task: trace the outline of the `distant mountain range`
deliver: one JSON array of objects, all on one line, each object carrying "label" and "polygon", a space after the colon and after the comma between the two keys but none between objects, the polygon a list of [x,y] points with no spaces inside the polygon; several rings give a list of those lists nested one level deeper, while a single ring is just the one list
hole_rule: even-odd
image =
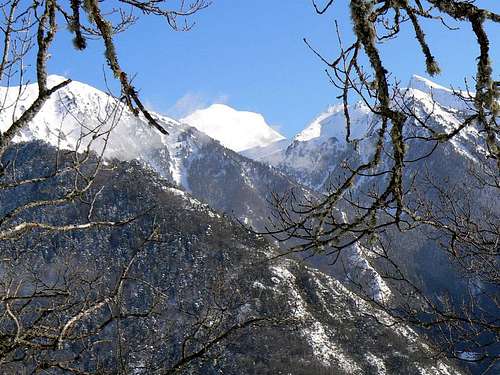
[{"label": "distant mountain range", "polygon": [[[152,114],[170,134],[164,136],[150,127],[145,119],[133,116],[125,107],[107,94],[81,82],[73,82],[52,96],[29,126],[21,131],[15,140],[25,152],[27,144],[40,150],[41,160],[55,151],[51,147],[83,151],[90,143],[92,150],[121,167],[123,183],[130,184],[125,171],[132,165],[133,174],[149,176],[145,187],[150,202],[159,201],[168,208],[169,220],[175,220],[177,210],[192,220],[211,221],[211,210],[231,216],[261,231],[265,227],[270,213],[269,200],[273,193],[283,194],[293,189],[297,195],[313,199],[327,192],[332,182],[341,172],[341,162],[348,159],[355,164],[368,159],[373,152],[374,132],[378,125],[377,120],[364,104],[358,103],[351,106],[351,143],[346,142],[343,106],[330,106],[292,139],[288,140],[268,125],[260,114],[235,110],[225,105],[218,104],[197,111],[179,121],[156,113]],[[332,278],[288,258],[266,270],[271,284],[263,284],[263,288],[284,294],[289,302],[299,303],[296,314],[309,321],[309,326],[292,338],[308,345],[312,359],[326,364],[325,368],[337,368],[340,374],[372,373],[377,374],[400,374],[400,368],[393,364],[400,360],[408,369],[405,374],[456,374],[460,373],[443,362],[435,365],[422,364],[406,351],[414,334],[374,328],[362,333],[354,327],[341,342],[336,334],[341,326],[352,323],[331,311],[345,309],[345,315],[359,317],[357,324],[372,326],[356,310],[360,300]],[[407,94],[416,110],[431,115],[434,124],[446,129],[459,123],[464,106],[449,90],[415,75],[408,85]],[[475,162],[476,154],[483,152],[478,132],[472,126],[438,149],[426,163],[436,175],[457,179],[462,176],[453,176],[453,166]],[[450,285],[447,276],[454,272],[445,259],[439,259],[441,269],[436,272],[436,259],[429,250],[432,244],[402,236],[398,242],[406,247],[400,251],[412,265],[414,272],[421,272],[429,288],[460,290],[460,285]],[[373,294],[380,297],[391,292],[359,246],[353,246],[345,252],[346,259],[362,271]],[[22,89],[21,101],[14,100],[19,91],[15,88],[0,88],[0,96],[13,103],[0,113],[0,130],[36,98],[37,86],[33,84]],[[251,243],[243,257],[251,258],[254,251],[276,256],[277,250],[271,247],[264,251],[261,240],[235,227],[230,219],[218,216],[219,225],[230,228],[220,232],[224,248],[239,247],[239,243],[228,240],[236,232]],[[392,349],[382,349],[372,335],[386,336]],[[413,160],[427,150],[409,147],[408,157]],[[374,340],[362,354],[353,347],[367,340]],[[410,164],[408,177],[422,168],[423,162]],[[202,238],[203,245],[196,254],[212,248],[215,244]],[[351,307],[330,300],[339,292]],[[360,192],[369,188],[371,181],[366,178],[357,188]],[[61,81],[63,77],[49,76],[49,86]],[[155,183],[164,186],[169,193],[156,192]],[[419,347],[419,358],[427,352],[423,345]],[[191,227],[179,227],[188,237]],[[408,123],[407,132],[415,131],[416,127]],[[344,282],[342,273],[336,273],[337,278]],[[193,209],[190,196],[197,200]],[[190,209],[198,219],[193,219]],[[96,141],[95,134],[102,135]],[[119,205],[133,204],[127,201]]]},{"label": "distant mountain range", "polygon": [[[367,161],[374,151],[375,131],[379,125],[377,118],[362,101],[349,107],[350,117],[351,143],[346,142],[346,127],[343,105],[334,105],[319,115],[302,131],[289,141],[281,141],[244,151],[243,154],[253,159],[268,163],[294,178],[301,183],[319,191],[326,191],[331,181],[330,177],[338,173],[340,162],[344,160],[353,160]],[[413,76],[406,88],[401,89],[407,103],[410,103],[423,118],[429,116],[428,120],[436,129],[449,130],[459,126],[464,111],[468,110],[467,104],[459,98],[450,90],[419,76]],[[447,144],[440,146],[441,150],[450,146],[449,152],[460,154],[459,159],[475,161],[474,152],[485,154],[485,149],[481,147],[480,135],[474,127],[468,127],[462,131]],[[418,131],[418,125],[410,123],[406,126],[406,135]],[[408,153],[418,156],[418,150],[412,148]]]},{"label": "distant mountain range", "polygon": [[[63,149],[83,151],[91,143],[91,149],[109,159],[116,159],[125,161],[138,160],[164,178],[201,199],[214,208],[234,216],[246,223],[262,229],[269,213],[267,200],[274,191],[282,193],[296,187],[298,194],[313,194],[308,188],[300,187],[286,175],[261,163],[255,162],[238,154],[194,127],[159,114],[152,114],[170,134],[164,136],[150,127],[145,119],[137,118],[108,94],[80,82],[72,82],[51,97],[28,128],[22,130],[15,140],[20,141],[42,140],[53,146]],[[248,146],[280,139],[280,135],[267,126],[260,115],[244,112],[238,112],[226,106],[217,105],[193,114],[193,120],[221,115],[225,122],[219,129],[235,129],[231,134],[238,140],[249,142]],[[0,113],[0,127],[8,124],[14,113],[18,113],[35,99],[38,90],[36,83],[23,88],[21,99],[16,106],[9,106]],[[237,127],[231,126],[233,120],[247,131],[255,121],[258,127],[252,136],[236,131]],[[0,89],[0,97],[5,96],[14,103],[18,88]],[[60,82],[65,78],[58,76],[49,76],[49,86]],[[105,134],[109,131],[109,137],[92,138],[96,134]],[[208,132],[213,134],[217,127]]]}]

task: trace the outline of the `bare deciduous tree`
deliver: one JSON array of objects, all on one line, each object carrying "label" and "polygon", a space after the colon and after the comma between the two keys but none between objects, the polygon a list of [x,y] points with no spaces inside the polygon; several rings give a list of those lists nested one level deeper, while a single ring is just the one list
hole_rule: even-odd
[{"label": "bare deciduous tree", "polygon": [[[26,203],[3,213],[0,219],[0,240],[11,238],[35,228],[48,230],[71,231],[106,225],[121,225],[115,222],[91,220],[87,223],[56,226],[39,222],[15,222],[16,216],[25,211],[50,205],[62,205],[81,197],[90,189],[93,179],[101,166],[102,160],[84,176],[81,172],[88,158],[92,143],[103,142],[101,157],[109,134],[119,121],[125,106],[120,106],[121,101],[135,116],[142,116],[160,132],[166,134],[166,130],[154,119],[142,103],[135,88],[119,63],[113,39],[115,35],[134,24],[140,14],[165,18],[173,30],[189,30],[191,25],[187,18],[209,5],[209,1],[197,0],[188,4],[183,1],[143,1],[121,0],[105,3],[93,0],[61,2],[54,0],[41,1],[19,0],[8,0],[0,5],[2,14],[1,29],[4,39],[0,64],[0,83],[4,86],[0,105],[0,113],[4,119],[0,128],[0,176],[5,176],[8,166],[3,164],[2,159],[8,147],[12,145],[14,137],[31,122],[47,100],[59,90],[71,83],[69,79],[49,87],[47,80],[47,62],[52,44],[58,33],[67,28],[73,35],[74,46],[79,50],[85,50],[89,38],[101,41],[105,50],[104,58],[116,79],[120,82],[121,94],[118,100],[110,99],[110,106],[105,111],[97,129],[86,129],[82,126],[82,137],[74,154],[75,164],[60,171],[57,167],[47,176],[32,177],[28,180],[15,179],[1,185],[1,189],[12,189],[17,186],[37,184],[71,170],[75,175],[74,187],[56,199]],[[26,76],[35,73],[37,80],[38,92],[36,97],[27,107],[19,105],[28,84]],[[8,121],[5,114],[12,114]]]},{"label": "bare deciduous tree", "polygon": [[50,262],[38,251],[28,251],[22,254],[11,253],[1,261],[0,308],[0,371],[11,373],[22,371],[33,373],[43,372],[87,374],[169,374],[180,373],[188,367],[218,358],[223,352],[223,346],[229,341],[234,342],[241,333],[253,332],[257,327],[277,323],[277,317],[245,310],[245,306],[252,303],[253,295],[243,295],[239,286],[221,268],[207,285],[197,284],[183,288],[170,282],[162,282],[159,274],[143,271],[165,248],[175,241],[161,232],[159,226],[153,225],[153,229],[122,261],[109,263],[109,255],[95,253],[85,257],[84,251],[61,249]]},{"label": "bare deciduous tree", "polygon": [[[378,263],[384,277],[393,284],[395,290],[401,290],[398,302],[372,300],[401,320],[423,328],[435,327],[434,336],[443,354],[474,362],[486,362],[490,369],[499,360],[498,289],[498,263],[500,236],[498,205],[478,207],[479,195],[487,189],[489,200],[498,200],[500,163],[499,104],[499,82],[495,81],[491,64],[491,41],[495,36],[488,33],[487,23],[500,23],[500,15],[471,1],[453,0],[350,0],[349,4],[352,33],[349,37],[353,42],[345,46],[337,24],[337,36],[340,52],[335,59],[326,58],[305,39],[307,46],[327,65],[326,72],[331,82],[340,92],[339,98],[343,100],[346,123],[346,142],[354,144],[358,141],[351,139],[351,100],[361,100],[377,118],[377,127],[373,139],[374,151],[367,160],[357,164],[348,160],[343,163],[343,173],[320,200],[304,201],[292,195],[275,197],[273,218],[267,232],[280,241],[299,241],[289,251],[333,256],[334,262],[340,259],[343,250],[360,243],[372,251],[372,262]],[[477,58],[474,86],[452,91],[462,108],[457,113],[460,123],[443,127],[432,121],[433,113],[419,111],[409,91],[403,88],[389,70],[380,50],[380,45],[401,37],[402,30],[409,29],[415,38],[407,42],[419,45],[427,71],[432,77],[442,71],[424,32],[425,25],[432,22],[440,25],[451,36],[456,29],[449,24],[468,26],[475,37]],[[443,250],[453,265],[460,268],[463,276],[482,286],[460,302],[448,300],[443,296],[423,291],[421,286],[414,283],[395,252],[388,248],[386,234],[395,228],[401,232],[424,230],[427,237],[434,240],[436,251]],[[414,163],[424,166],[426,160],[464,131],[471,128],[479,134],[480,143],[471,147],[478,150],[477,162],[467,169],[457,165],[457,174],[467,175],[477,185],[466,189],[422,172],[408,177],[407,168]],[[311,1],[318,14],[335,14],[335,0]],[[366,180],[374,187],[362,192],[354,188]],[[421,152],[412,159],[408,152],[410,148]],[[486,295],[477,296],[487,289]],[[478,302],[483,297],[487,302]]]},{"label": "bare deciduous tree", "polygon": [[[197,290],[204,298],[195,306],[190,295],[182,304],[179,297],[174,304],[168,285],[158,283],[154,275],[148,278],[137,269],[138,260],[153,248],[164,246],[168,241],[154,224],[149,235],[133,249],[123,263],[110,265],[97,252],[84,257],[83,253],[66,249],[47,255],[40,245],[52,235],[62,242],[76,230],[108,229],[127,226],[144,213],[112,220],[99,218],[95,211],[103,187],[95,183],[109,166],[103,157],[110,135],[120,121],[123,111],[130,110],[135,116],[143,116],[151,126],[166,135],[166,130],[154,119],[142,103],[129,77],[121,68],[113,39],[115,35],[131,26],[139,15],[163,17],[174,30],[189,30],[192,25],[187,18],[209,5],[210,1],[146,1],[124,0],[105,2],[94,0],[56,1],[7,0],[0,5],[2,14],[1,29],[4,39],[0,64],[0,80],[3,86],[0,107],[3,120],[0,129],[0,193],[3,197],[15,195],[20,198],[12,202],[2,201],[0,212],[0,244],[5,250],[0,261],[0,368],[2,372],[99,373],[177,373],[189,365],[216,355],[222,344],[239,333],[270,321],[270,317],[241,313],[245,302],[233,282],[215,277],[206,291]],[[73,150],[58,148],[53,166],[43,171],[28,168],[18,157],[18,152],[24,145],[14,142],[15,136],[31,122],[49,99],[70,83],[69,79],[51,86],[47,76],[47,61],[52,43],[62,28],[66,27],[73,36],[74,47],[82,51],[86,49],[88,38],[102,42],[105,51],[104,59],[121,86],[119,98],[110,95],[102,111],[96,108],[97,126],[90,129],[86,123],[80,123],[80,135]],[[86,217],[69,222],[57,217],[46,218],[45,210],[58,209],[69,211],[75,204],[86,207]],[[27,106],[23,100],[29,82],[25,77],[34,73],[37,79],[38,96]],[[25,192],[49,187],[49,191],[43,199]],[[182,342],[172,346],[173,337],[181,335]],[[69,107],[66,116],[73,116]]]},{"label": "bare deciduous tree", "polygon": [[[4,2],[1,6],[3,15],[2,30],[4,37],[2,56],[0,63],[0,77],[5,86],[10,86],[15,79],[20,88],[24,83],[25,70],[32,62],[36,73],[38,88],[38,97],[26,110],[3,129],[0,139],[0,152],[3,153],[19,130],[29,123],[52,94],[68,84],[70,80],[64,81],[52,87],[47,87],[47,62],[50,47],[60,29],[57,23],[62,23],[74,36],[73,41],[76,49],[85,50],[88,37],[102,41],[105,51],[105,60],[115,77],[120,83],[122,91],[121,99],[135,115],[143,115],[153,127],[163,133],[167,133],[150,114],[140,100],[137,91],[126,74],[120,66],[113,39],[115,34],[125,30],[137,20],[136,13],[165,18],[170,26],[176,30],[186,30],[191,27],[185,18],[210,5],[208,0],[197,0],[188,4],[182,0],[177,2],[120,0],[105,3],[93,0],[62,2],[54,0],[41,1],[12,0]],[[168,7],[173,2],[173,8]]]}]

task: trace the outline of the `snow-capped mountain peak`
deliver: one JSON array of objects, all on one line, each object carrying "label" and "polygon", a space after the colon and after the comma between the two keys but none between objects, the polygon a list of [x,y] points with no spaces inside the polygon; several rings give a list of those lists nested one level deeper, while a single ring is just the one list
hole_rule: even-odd
[{"label": "snow-capped mountain peak", "polygon": [[[340,142],[344,142],[346,138],[346,124],[344,112],[344,106],[341,104],[331,106],[324,112],[318,115],[305,129],[295,136],[294,141],[304,142],[316,139],[325,139],[334,137]],[[349,111],[351,122],[350,135],[350,139],[356,139],[363,138],[369,130],[371,114],[370,109],[360,102],[349,107]]]},{"label": "snow-capped mountain peak", "polygon": [[285,138],[280,134],[269,126],[262,115],[257,113],[245,111],[239,111],[233,108],[223,104],[213,104],[207,108],[198,110],[184,118],[181,121],[194,127],[213,138],[217,140],[224,146],[237,152],[243,151],[252,148],[265,146]]},{"label": "snow-capped mountain peak", "polygon": [[[276,143],[272,148],[256,148],[243,154],[253,159],[266,162],[287,172],[303,184],[317,190],[328,188],[333,170],[337,168],[342,160],[353,159],[357,162],[370,160],[375,150],[376,130],[380,125],[380,120],[363,101],[349,105],[350,127],[350,144],[346,140],[346,121],[343,103],[333,105],[319,115],[287,144]],[[462,92],[462,98],[454,91],[415,74],[409,81],[406,88],[402,87],[399,96],[395,97],[394,104],[400,106],[404,103],[412,106],[417,114],[423,118],[429,117],[429,122],[439,131],[450,132],[460,126],[464,115],[474,106],[471,99],[465,100],[469,94]],[[471,146],[479,140],[478,130],[473,126],[469,126],[454,137],[449,143],[453,151],[465,156],[470,160],[474,160],[473,151],[484,151],[480,148],[471,151]],[[424,131],[409,120],[405,128],[405,133]]]},{"label": "snow-capped mountain peak", "polygon": [[436,103],[443,107],[451,108],[457,110],[467,110],[471,108],[471,103],[467,103],[463,98],[459,97],[458,92],[465,98],[473,97],[475,93],[471,92],[462,91],[457,88],[455,93],[451,88],[445,87],[418,75],[413,75],[408,84],[406,97],[412,96],[418,100],[427,102],[431,104]]},{"label": "snow-capped mountain peak", "polygon": [[429,93],[430,92],[435,90],[444,91],[451,93],[450,89],[440,85],[428,79],[418,75],[414,74],[411,78],[409,82],[408,88],[417,89],[421,91]]},{"label": "snow-capped mountain peak", "polygon": [[[148,165],[164,177],[172,179],[175,183],[188,189],[186,181],[186,170],[190,157],[194,157],[199,147],[209,141],[209,137],[192,128],[160,114],[152,113],[163,127],[169,131],[169,136],[160,134],[143,119],[132,114],[124,104],[106,93],[86,84],[77,81],[73,81],[66,86],[60,89],[51,96],[28,126],[20,130],[13,140],[17,142],[23,141],[42,140],[53,146],[67,150],[84,151],[88,145],[94,151],[108,159],[130,160],[137,159]],[[6,105],[0,113],[0,131],[5,131],[13,121],[34,101],[38,94],[38,83],[30,83],[20,90],[16,87],[0,87],[0,96]],[[47,78],[48,87],[52,87],[67,78],[52,75]],[[19,91],[21,95],[18,101]]]},{"label": "snow-capped mountain peak", "polygon": [[[294,141],[305,142],[315,140],[321,140],[335,137],[339,143],[345,143],[346,133],[346,123],[343,104],[337,104],[331,106],[325,111],[319,114],[307,127],[294,137]],[[432,106],[434,102],[444,107],[456,109],[467,109],[467,104],[450,89],[433,82],[423,77],[417,75],[413,75],[409,82],[407,88],[403,89],[406,98],[413,97],[418,100]],[[362,101],[349,106],[350,126],[350,140],[361,139],[368,135],[372,128],[371,124],[374,117],[369,108]]]},{"label": "snow-capped mountain peak", "polygon": [[51,74],[47,76],[47,83],[48,87],[52,87],[66,80],[69,79],[63,76],[54,74]]},{"label": "snow-capped mountain peak", "polygon": [[[65,149],[73,150],[77,148],[81,151],[89,142],[93,142],[93,149],[98,152],[102,148],[106,132],[111,129],[106,150],[106,157],[127,160],[138,158],[145,152],[153,148],[162,147],[167,137],[157,137],[155,131],[139,118],[130,113],[124,105],[104,92],[88,85],[77,81],[73,81],[66,86],[60,89],[49,98],[31,123],[17,134],[15,141],[30,141],[36,139],[43,140],[52,145]],[[13,119],[18,117],[35,99],[38,94],[38,83],[27,84],[21,91],[16,87],[0,87],[0,96],[4,99],[5,105],[3,110],[0,114],[0,131],[5,131]],[[47,77],[47,87],[52,87],[67,79],[57,75],[51,75]],[[180,124],[174,124],[173,120],[157,116],[162,123],[170,130],[175,128]],[[93,141],[93,135],[101,134],[100,138]],[[21,93],[18,101],[19,92]]]}]

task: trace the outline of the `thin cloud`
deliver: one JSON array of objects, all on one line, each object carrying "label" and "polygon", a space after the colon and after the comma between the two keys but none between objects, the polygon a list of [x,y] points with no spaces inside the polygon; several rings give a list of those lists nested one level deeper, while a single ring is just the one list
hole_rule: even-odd
[{"label": "thin cloud", "polygon": [[215,103],[226,104],[229,100],[229,96],[225,94],[221,94],[213,98],[210,98],[203,94],[195,92],[188,92],[174,103],[174,105],[167,110],[167,114],[172,117],[179,119],[187,116],[199,109],[205,108]]},{"label": "thin cloud", "polygon": [[269,124],[270,127],[277,132],[281,134],[282,134],[283,126],[282,124]]}]

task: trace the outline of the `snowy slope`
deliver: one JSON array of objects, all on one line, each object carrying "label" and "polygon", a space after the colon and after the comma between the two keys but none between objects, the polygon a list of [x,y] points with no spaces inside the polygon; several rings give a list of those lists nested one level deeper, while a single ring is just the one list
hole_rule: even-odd
[{"label": "snowy slope", "polygon": [[[466,105],[462,99],[455,95],[451,89],[442,86],[430,80],[418,75],[413,75],[409,82],[408,87],[411,94],[416,95],[421,98],[423,98],[422,93],[428,98],[430,97],[441,106],[451,108],[464,110],[470,108],[470,104]],[[466,97],[468,94],[473,95],[473,93],[467,93],[463,91],[458,91]]]},{"label": "snowy slope", "polygon": [[[43,241],[33,232],[29,243],[37,243],[35,267],[46,264],[48,269],[53,269],[60,255],[66,264],[77,265],[79,270],[93,267],[90,259],[103,266],[102,283],[92,283],[92,291],[99,292],[120,275],[123,254],[136,249],[136,239],[149,230],[153,216],[162,240],[137,257],[129,275],[160,291],[168,291],[168,301],[150,301],[140,286],[133,284],[124,296],[125,303],[136,311],[143,311],[155,302],[155,315],[135,320],[133,325],[124,325],[127,335],[123,348],[137,349],[129,361],[141,369],[137,374],[157,373],[170,357],[163,355],[165,347],[181,354],[185,336],[196,326],[185,323],[194,316],[179,307],[195,305],[194,314],[203,313],[216,304],[224,309],[224,315],[207,321],[208,330],[223,328],[258,316],[271,316],[270,324],[234,332],[229,340],[217,344],[216,361],[205,361],[183,373],[200,374],[323,374],[356,375],[360,374],[455,375],[464,374],[450,363],[432,357],[430,348],[418,333],[396,322],[330,277],[305,265],[299,260],[278,255],[280,251],[260,237],[248,232],[236,222],[216,213],[186,192],[179,190],[136,162],[118,162],[103,170],[95,188],[99,191],[98,217],[118,214],[129,217],[151,206],[145,219],[139,219],[116,229],[107,228],[97,231],[84,231],[75,237],[58,233],[42,233]],[[15,175],[42,176],[51,166],[58,151],[41,142],[23,144],[9,155],[20,162]],[[42,207],[39,213],[49,220],[75,220],[80,214],[85,221],[88,209],[77,209],[86,203],[75,201],[75,205],[53,211],[51,207]],[[24,196],[16,190],[0,188],[0,202],[23,202]],[[0,242],[0,250],[4,255],[25,250],[25,241]],[[62,181],[58,180],[46,188],[30,190],[31,198],[42,199],[48,189],[59,188]],[[0,366],[0,373],[24,373],[26,362],[23,356],[18,356],[19,371],[4,371]],[[115,331],[105,330],[98,336],[99,342],[113,340]],[[67,356],[82,347],[67,345],[62,355]],[[115,351],[111,348],[101,351],[100,363]],[[155,371],[144,370],[144,362],[152,365]],[[87,291],[74,290],[75,297]],[[90,323],[81,328],[88,334]],[[218,291],[214,296],[214,283]]]},{"label": "snowy slope", "polygon": [[[330,107],[324,112],[317,116],[305,129],[295,136],[294,141],[304,142],[319,138],[324,139],[335,137],[339,141],[344,142],[346,137],[346,123],[342,104],[338,104]],[[371,119],[371,113],[367,107],[361,103],[357,103],[350,108],[351,122],[350,139],[358,139],[363,137],[367,132]]]},{"label": "snowy slope", "polygon": [[220,104],[214,104],[207,108],[198,110],[180,121],[195,127],[199,130],[213,138],[221,142],[222,145],[237,152],[256,147],[263,147],[285,138],[269,126],[261,114],[244,111],[238,111],[226,105]]},{"label": "snowy slope", "polygon": [[275,165],[283,160],[283,153],[288,147],[291,143],[289,139],[282,139],[265,146],[259,146],[248,149],[240,152],[240,154],[251,159],[258,161],[263,161]]},{"label": "snowy slope", "polygon": [[[338,186],[339,181],[344,181],[346,171],[342,166],[346,160],[352,167],[365,162],[373,156],[377,136],[375,132],[379,125],[376,118],[364,104],[358,103],[350,106],[351,130],[351,139],[356,142],[346,143],[345,119],[342,105],[332,106],[312,120],[310,124],[294,138],[288,146],[279,148],[270,152],[258,149],[245,151],[245,155],[271,164],[301,183],[317,191],[327,192],[332,185]],[[428,125],[439,131],[451,131],[460,125],[468,105],[450,90],[419,76],[413,76],[405,92],[405,100],[421,118],[429,117]],[[475,127],[467,127],[449,142],[439,145],[433,156],[426,161],[432,175],[444,177],[448,171],[460,171],[465,164],[476,161],[477,153],[484,152],[484,141]],[[372,266],[362,247],[356,245],[344,250],[345,259],[370,294],[377,299],[391,294],[376,271]],[[407,152],[406,160],[416,160],[427,153],[433,144],[410,142]],[[367,193],[380,186],[382,179],[378,178],[372,180],[360,178],[355,185],[358,192]],[[391,146],[388,138],[385,148],[388,152],[383,154],[379,171],[386,170],[392,161],[390,155]],[[405,134],[410,135],[423,131],[416,123],[409,121],[405,127]],[[423,166],[417,163],[407,163],[407,176],[414,176]],[[319,259],[314,263],[321,267],[323,261]]]},{"label": "snowy slope", "polygon": [[[107,157],[128,160],[139,158],[149,149],[158,148],[171,140],[148,127],[143,120],[134,116],[120,103],[105,93],[85,84],[74,81],[51,96],[27,128],[22,129],[14,141],[28,141],[36,139],[43,140],[52,145],[71,150],[83,150],[91,141],[93,136],[111,130],[105,153]],[[0,113],[0,128],[3,132],[11,122],[13,117],[18,117],[23,110],[31,104],[36,97],[38,90],[36,83],[23,88],[18,106],[11,106],[15,101],[18,91],[17,86],[9,89],[0,88],[0,98],[6,98],[6,109]],[[159,120],[168,130],[177,133],[176,128],[181,128],[174,120],[163,117]],[[52,75],[48,77],[48,86],[52,87],[66,78]],[[101,150],[103,146],[104,135],[100,135],[99,140],[93,142],[92,147],[95,151]]]},{"label": "snowy slope", "polygon": [[[75,81],[56,92],[44,105],[31,124],[16,136],[15,141],[43,140],[52,145],[64,149],[82,151],[90,144],[90,148],[99,153],[104,150],[104,157],[125,160],[140,159],[165,177],[169,177],[177,184],[189,190],[187,176],[190,160],[197,157],[197,150],[213,140],[206,135],[187,125],[162,115],[153,113],[154,118],[170,133],[165,135],[150,127],[145,119],[136,117],[123,105],[106,93],[80,82]],[[0,130],[4,131],[13,117],[18,116],[36,97],[38,89],[36,84],[31,84],[23,88],[21,98],[17,106],[11,105],[15,102],[19,88],[0,88],[0,97],[7,102],[6,109],[0,113]],[[64,77],[52,75],[48,77],[48,87],[50,87],[62,81]],[[91,139],[96,135],[100,136],[95,140]],[[108,138],[106,132],[110,132]]]}]

